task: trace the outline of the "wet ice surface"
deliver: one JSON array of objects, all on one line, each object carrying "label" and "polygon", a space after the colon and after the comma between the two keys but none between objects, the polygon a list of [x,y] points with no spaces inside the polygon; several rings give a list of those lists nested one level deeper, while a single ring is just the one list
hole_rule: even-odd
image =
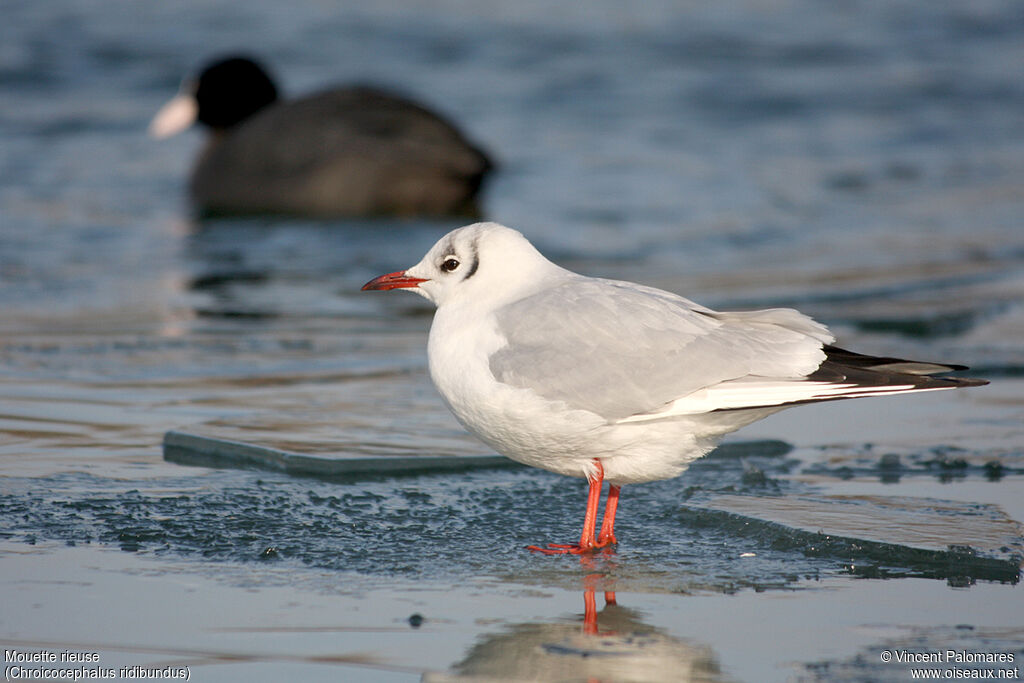
[{"label": "wet ice surface", "polygon": [[[1021,655],[1020,607],[1001,584],[985,583],[956,591],[935,580],[908,578],[896,581],[829,579],[805,581],[792,589],[687,595],[618,590],[615,583],[599,577],[580,580],[574,590],[533,580],[523,582],[481,575],[456,583],[395,577],[377,581],[341,570],[321,571],[217,561],[153,557],[94,546],[70,548],[4,543],[0,548],[4,566],[18,569],[5,575],[5,647],[98,652],[104,665],[188,666],[196,680],[245,680],[299,674],[306,680],[351,679],[377,681],[450,680],[545,680],[564,672],[563,680],[786,680],[908,680],[907,666],[882,666],[879,653],[887,649],[933,652],[936,648]],[[597,638],[581,634],[588,594],[595,596]]]},{"label": "wet ice surface", "polygon": [[[1012,64],[1021,64],[1021,16],[1016,2],[896,3],[865,7],[746,3],[690,9],[593,3],[585,14],[539,2],[466,10],[447,2],[338,8],[315,3],[179,3],[172,9],[134,3],[90,9],[59,1],[8,6],[0,65],[0,301],[0,581],[5,598],[0,639],[24,648],[77,647],[102,651],[104,665],[185,661],[203,681],[282,677],[383,680],[535,675],[521,666],[622,681],[667,670],[684,680],[907,680],[907,668],[876,661],[883,648],[1007,650],[1021,641],[1020,586],[1011,570],[983,571],[970,561],[936,562],[819,536],[814,521],[854,499],[871,501],[874,541],[906,540],[923,512],[994,520],[989,532],[1023,520],[1024,264],[1024,92]],[[584,273],[653,283],[719,308],[792,305],[832,325],[844,346],[873,353],[966,363],[994,383],[983,389],[793,409],[744,430],[736,439],[761,445],[740,457],[713,455],[676,480],[624,489],[617,550],[587,561],[527,555],[524,544],[576,538],[583,504],[582,483],[531,470],[507,469],[345,481],[166,462],[159,447],[167,429],[195,431],[298,451],[366,457],[487,455],[447,414],[425,375],[428,306],[416,297],[359,293],[369,277],[414,263],[453,222],[369,221],[311,223],[264,218],[191,225],[181,201],[182,182],[200,136],[159,144],[144,138],[145,123],[199,56],[227,45],[259,45],[290,93],[349,78],[383,80],[455,114],[503,163],[485,199],[489,216],[520,228],[552,259]],[[596,596],[600,640],[581,638],[584,597]],[[813,502],[767,521],[787,501]],[[717,500],[730,514],[702,515]]]}]

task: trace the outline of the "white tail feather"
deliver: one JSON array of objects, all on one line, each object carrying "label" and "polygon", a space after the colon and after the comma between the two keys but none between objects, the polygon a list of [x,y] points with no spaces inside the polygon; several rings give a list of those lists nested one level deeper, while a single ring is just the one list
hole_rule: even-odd
[{"label": "white tail feather", "polygon": [[732,380],[709,387],[677,399],[660,410],[631,416],[621,419],[618,423],[640,422],[689,415],[701,414],[721,410],[782,406],[787,404],[843,398],[856,398],[942,390],[955,387],[915,387],[911,384],[869,387],[854,384],[796,380]]}]

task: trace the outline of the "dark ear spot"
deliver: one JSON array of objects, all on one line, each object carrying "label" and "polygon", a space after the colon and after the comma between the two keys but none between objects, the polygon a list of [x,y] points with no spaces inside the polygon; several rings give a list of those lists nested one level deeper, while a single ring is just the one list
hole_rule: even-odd
[{"label": "dark ear spot", "polygon": [[467,280],[477,272],[480,260],[476,241],[474,241],[471,247],[471,258],[468,270],[463,279]]}]

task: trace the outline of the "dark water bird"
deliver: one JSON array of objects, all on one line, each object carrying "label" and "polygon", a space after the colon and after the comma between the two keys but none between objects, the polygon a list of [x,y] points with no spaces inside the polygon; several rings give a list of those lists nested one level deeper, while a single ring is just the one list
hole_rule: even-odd
[{"label": "dark water bird", "polygon": [[245,57],[231,57],[210,63],[155,115],[149,130],[158,139],[174,135],[198,121],[212,133],[193,169],[188,189],[195,208],[206,216],[268,213],[317,217],[478,215],[477,194],[494,164],[452,123],[414,101],[373,87],[354,86],[329,89],[291,100],[282,100],[274,81],[256,61]]},{"label": "dark water bird", "polygon": [[[795,310],[781,308],[739,312],[718,312],[672,293],[633,283],[582,276],[551,263],[516,230],[493,223],[479,223],[449,232],[414,267],[377,277],[362,288],[368,290],[409,289],[437,305],[428,341],[429,372],[451,411],[467,429],[498,452],[521,463],[589,481],[588,502],[579,543],[528,547],[544,553],[587,553],[615,543],[614,524],[621,485],[678,477],[695,460],[713,449],[722,436],[790,406],[821,401],[943,390],[987,384],[986,380],[938,376],[963,366],[863,355],[837,347],[829,329]],[[600,531],[596,526],[602,481],[610,484]]]}]

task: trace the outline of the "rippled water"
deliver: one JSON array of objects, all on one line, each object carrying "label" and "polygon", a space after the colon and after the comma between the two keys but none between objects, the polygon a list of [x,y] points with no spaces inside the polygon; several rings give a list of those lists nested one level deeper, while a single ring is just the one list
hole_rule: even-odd
[{"label": "rippled water", "polygon": [[[232,220],[195,224],[186,210],[182,186],[201,134],[156,143],[144,136],[147,120],[205,55],[242,47],[266,58],[289,94],[345,79],[381,82],[422,98],[459,120],[501,163],[484,200],[487,216],[523,230],[551,259],[588,274],[644,281],[718,308],[792,305],[833,326],[843,345],[864,351],[967,363],[994,385],[975,391],[887,400],[877,409],[844,404],[790,411],[742,434],[793,443],[799,463],[822,463],[807,475],[784,454],[700,462],[684,478],[625,491],[619,555],[597,568],[636,590],[677,592],[799,586],[810,577],[849,575],[850,562],[766,542],[749,564],[735,563],[738,529],[694,521],[678,504],[707,492],[788,493],[849,481],[826,457],[874,444],[913,459],[955,446],[984,463],[1003,460],[1006,475],[989,481],[981,468],[959,478],[902,479],[893,493],[968,500],[980,490],[1019,517],[1024,355],[1024,15],[1015,1],[847,4],[738,2],[680,8],[674,3],[588,3],[585,8],[534,3],[379,2],[350,8],[315,2],[78,3],[6,3],[0,57],[0,535],[13,542],[96,544],[165,557],[289,568],[312,591],[331,584],[330,572],[443,581],[496,575],[531,586],[575,590],[583,569],[522,554],[521,544],[576,534],[580,487],[542,472],[510,470],[341,484],[258,472],[189,468],[163,461],[159,442],[167,429],[202,430],[298,450],[378,455],[487,453],[450,418],[426,377],[425,343],[430,311],[418,297],[359,293],[368,278],[412,264],[455,222]],[[921,566],[896,566],[897,575],[931,575]]]}]

